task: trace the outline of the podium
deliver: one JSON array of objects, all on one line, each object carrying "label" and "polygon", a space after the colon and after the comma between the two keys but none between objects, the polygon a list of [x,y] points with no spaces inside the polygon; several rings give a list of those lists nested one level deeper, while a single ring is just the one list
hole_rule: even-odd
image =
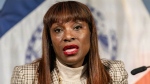
[{"label": "podium", "polygon": [[135,84],[150,84],[150,71],[148,71],[142,78],[138,80]]}]

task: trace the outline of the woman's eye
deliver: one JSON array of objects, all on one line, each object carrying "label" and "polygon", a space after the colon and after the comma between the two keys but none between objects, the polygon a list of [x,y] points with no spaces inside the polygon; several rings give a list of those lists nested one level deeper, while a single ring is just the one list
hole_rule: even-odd
[{"label": "woman's eye", "polygon": [[59,28],[58,28],[54,30],[56,33],[59,33],[63,30]]},{"label": "woman's eye", "polygon": [[74,29],[77,30],[81,29],[83,27],[79,25],[77,27],[76,25]]}]

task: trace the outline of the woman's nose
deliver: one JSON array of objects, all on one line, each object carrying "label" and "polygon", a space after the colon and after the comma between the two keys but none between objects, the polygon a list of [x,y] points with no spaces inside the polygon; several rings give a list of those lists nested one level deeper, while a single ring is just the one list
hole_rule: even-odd
[{"label": "woman's nose", "polygon": [[64,42],[70,42],[74,40],[75,40],[75,39],[74,35],[72,31],[65,31],[64,34]]}]

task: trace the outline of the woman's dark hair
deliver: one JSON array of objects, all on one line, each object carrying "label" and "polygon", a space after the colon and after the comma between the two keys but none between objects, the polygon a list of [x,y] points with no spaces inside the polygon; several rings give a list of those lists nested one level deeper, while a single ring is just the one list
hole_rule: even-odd
[{"label": "woman's dark hair", "polygon": [[107,71],[101,61],[99,56],[98,47],[97,32],[95,24],[94,19],[88,7],[85,5],[79,2],[73,1],[65,1],[63,2],[59,2],[50,7],[46,14],[45,15],[43,20],[44,26],[42,38],[42,57],[39,64],[38,73],[38,83],[41,84],[49,84],[52,82],[51,75],[52,75],[51,73],[55,67],[56,64],[55,63],[56,58],[55,53],[52,46],[51,45],[50,29],[53,23],[62,22],[64,23],[70,21],[77,21],[75,20],[85,21],[88,25],[91,33],[90,40],[90,49],[84,61],[85,62],[87,63],[87,84],[106,84],[110,83],[111,79]]}]

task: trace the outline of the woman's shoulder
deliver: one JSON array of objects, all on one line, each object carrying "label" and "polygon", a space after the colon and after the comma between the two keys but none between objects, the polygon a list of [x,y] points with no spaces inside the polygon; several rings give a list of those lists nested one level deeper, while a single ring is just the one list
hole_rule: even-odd
[{"label": "woman's shoulder", "polygon": [[15,67],[11,78],[11,84],[21,84],[27,82],[25,83],[30,83],[30,84],[34,81],[35,82],[37,82],[37,71],[39,64],[39,62],[35,62],[33,63],[28,64],[17,66]]},{"label": "woman's shoulder", "polygon": [[123,62],[120,60],[111,60],[105,59],[101,59],[102,62],[106,67],[111,68],[124,67],[125,67]]},{"label": "woman's shoulder", "polygon": [[101,60],[103,64],[109,71],[113,72],[114,70],[114,72],[117,71],[123,71],[121,70],[125,71],[125,67],[124,63],[120,60],[111,60],[105,59],[101,59]]},{"label": "woman's shoulder", "polygon": [[127,78],[128,80],[128,74],[125,68],[125,67],[124,63],[120,60],[113,60],[101,59],[102,62],[107,69],[113,81],[113,82],[117,83],[121,84],[119,83],[123,84],[127,84],[128,83]]},{"label": "woman's shoulder", "polygon": [[39,62],[36,62],[28,64],[17,66],[15,66],[13,73],[13,75],[17,74],[26,76],[31,75],[35,75],[37,73],[37,69],[39,65]]},{"label": "woman's shoulder", "polygon": [[34,63],[24,64],[26,65],[15,66],[14,70],[21,71],[32,71],[37,70],[38,66],[39,66],[39,62],[32,62]]}]

